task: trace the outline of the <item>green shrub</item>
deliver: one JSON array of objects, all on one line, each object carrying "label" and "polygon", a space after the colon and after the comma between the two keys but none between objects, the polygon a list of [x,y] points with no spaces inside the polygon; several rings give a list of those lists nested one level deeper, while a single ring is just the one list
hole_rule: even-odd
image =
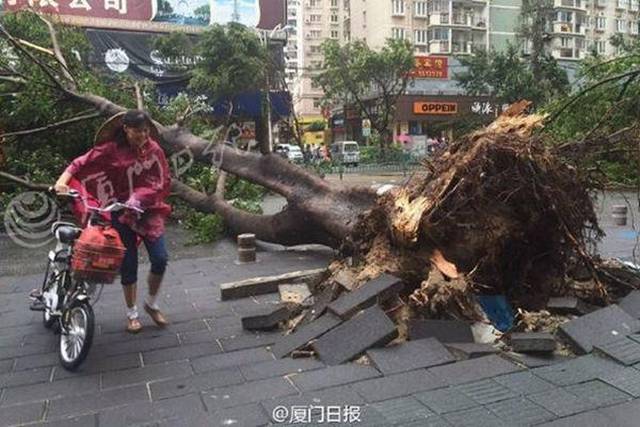
[{"label": "green shrub", "polygon": [[195,211],[193,211],[188,217],[184,223],[186,229],[192,232],[192,237],[187,244],[196,244],[213,242],[221,238],[224,232],[224,225],[223,218],[217,214],[207,214]]}]

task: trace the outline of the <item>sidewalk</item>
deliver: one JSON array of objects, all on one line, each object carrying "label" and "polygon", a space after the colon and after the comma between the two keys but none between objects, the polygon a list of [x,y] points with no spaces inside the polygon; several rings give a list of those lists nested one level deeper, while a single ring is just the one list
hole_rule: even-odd
[{"label": "sidewalk", "polygon": [[[40,275],[0,278],[0,426],[28,425],[67,426],[254,426],[274,424],[274,414],[290,422],[296,408],[320,407],[344,409],[342,421],[354,407],[359,421],[340,425],[385,426],[501,426],[530,425],[567,426],[636,426],[640,409],[640,371],[592,354],[561,363],[530,369],[494,355],[437,366],[409,368],[404,372],[386,374],[372,365],[347,364],[329,367],[314,359],[275,359],[269,348],[280,334],[276,332],[253,334],[241,329],[240,317],[257,306],[274,300],[275,295],[220,302],[217,285],[223,282],[326,265],[331,254],[327,251],[280,251],[259,253],[259,263],[241,266],[235,264],[232,251],[212,258],[185,259],[171,262],[161,302],[173,323],[167,330],[158,330],[143,316],[145,331],[134,337],[123,332],[124,322],[121,290],[117,284],[108,287],[96,307],[98,329],[90,355],[78,373],[68,373],[58,366],[55,337],[41,326],[39,313],[28,312],[25,293],[39,283]],[[402,364],[408,366],[421,358],[406,354]],[[292,425],[311,425],[301,422]]]}]

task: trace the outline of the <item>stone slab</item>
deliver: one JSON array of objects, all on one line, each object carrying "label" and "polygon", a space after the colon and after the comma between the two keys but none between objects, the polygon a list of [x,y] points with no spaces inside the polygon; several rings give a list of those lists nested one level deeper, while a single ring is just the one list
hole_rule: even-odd
[{"label": "stone slab", "polygon": [[588,400],[578,397],[564,389],[558,388],[557,389],[547,390],[543,392],[530,395],[528,399],[549,411],[559,417],[565,417],[589,410],[594,409],[593,405]]},{"label": "stone slab", "polygon": [[324,368],[324,364],[313,358],[301,359],[290,359],[274,360],[257,363],[239,367],[242,374],[247,381],[252,381],[280,376],[284,376],[292,374],[298,374],[307,371]]},{"label": "stone slab", "polygon": [[618,303],[619,307],[636,319],[640,319],[640,290],[633,290]]},{"label": "stone slab", "polygon": [[583,356],[561,363],[534,369],[531,372],[535,375],[558,386],[563,386],[575,384],[592,380],[604,375],[610,374],[624,369],[624,366],[617,363],[609,359],[602,358],[591,355]]},{"label": "stone slab", "polygon": [[631,316],[616,305],[611,305],[563,324],[559,327],[559,333],[571,343],[578,352],[584,353],[588,353],[592,351],[594,345],[603,344],[640,331],[640,321]]},{"label": "stone slab", "polygon": [[339,325],[342,321],[331,313],[327,313],[314,321],[304,325],[294,332],[278,339],[272,349],[274,355],[278,358],[285,357],[293,351],[298,349],[306,345],[312,340],[317,338]]},{"label": "stone slab", "polygon": [[429,338],[415,341],[409,341],[395,346],[382,349],[373,349],[366,352],[367,355],[378,369],[385,375],[387,375],[440,365],[456,361],[454,356],[435,338]]},{"label": "stone slab", "polygon": [[585,399],[591,402],[593,408],[603,407],[625,402],[631,400],[632,397],[628,394],[600,380],[594,380],[587,382],[565,387],[566,390],[580,398]]},{"label": "stone slab", "polygon": [[503,400],[513,399],[514,395],[513,391],[501,384],[490,379],[487,379],[479,381],[456,386],[455,389],[473,400],[480,405],[485,405]]},{"label": "stone slab", "polygon": [[445,347],[451,351],[459,360],[471,359],[499,353],[498,349],[492,345],[479,343],[446,343]]},{"label": "stone slab", "polygon": [[383,346],[396,338],[398,333],[395,325],[386,315],[383,310],[376,305],[365,310],[344,323],[321,336],[312,346],[322,361],[329,365],[341,364],[354,358],[372,347]]},{"label": "stone slab", "polygon": [[604,375],[600,377],[601,380],[636,398],[640,398],[640,369],[630,367],[622,370]]},{"label": "stone slab", "polygon": [[474,343],[474,337],[470,325],[464,322],[452,320],[426,320],[414,319],[409,322],[408,333],[410,339],[415,340],[432,337],[437,339],[443,343]]},{"label": "stone slab", "polygon": [[500,419],[489,410],[483,407],[475,408],[447,414],[443,417],[449,422],[456,427],[511,427]]},{"label": "stone slab", "polygon": [[632,339],[625,337],[608,343],[595,345],[593,349],[617,361],[618,362],[628,366],[640,362],[640,343]]},{"label": "stone slab", "polygon": [[380,372],[370,366],[365,366],[352,363],[337,366],[333,366],[323,369],[304,372],[289,378],[302,393],[356,382],[378,377],[380,376]]},{"label": "stone slab", "polygon": [[546,333],[537,333],[529,332],[527,333],[513,333],[510,337],[510,345],[514,351],[523,353],[534,352],[553,352],[557,346],[553,335]]},{"label": "stone slab", "polygon": [[556,388],[554,385],[537,377],[530,372],[525,371],[523,372],[517,372],[505,375],[494,377],[493,380],[511,390],[515,394],[524,396],[538,393]]},{"label": "stone slab", "polygon": [[496,355],[492,355],[484,357],[462,361],[452,364],[429,368],[429,372],[447,382],[451,385],[458,385],[513,372],[521,370],[518,366]]},{"label": "stone slab", "polygon": [[583,315],[590,312],[590,306],[578,298],[576,297],[557,297],[553,298],[550,298],[547,304],[547,310],[552,313],[556,314],[565,315],[571,314],[574,315]]},{"label": "stone slab", "polygon": [[516,362],[532,369],[535,368],[549,366],[565,362],[571,359],[571,357],[554,354],[544,354],[546,353],[538,354],[532,353],[528,354],[512,352],[506,352],[508,353],[503,353],[503,355]]},{"label": "stone slab", "polygon": [[487,405],[487,408],[502,420],[509,426],[530,426],[553,420],[556,416],[542,407],[525,398],[514,398],[509,400],[505,400]]},{"label": "stone slab", "polygon": [[445,387],[447,383],[431,374],[425,369],[418,370],[357,382],[349,386],[356,391],[368,402],[375,402],[405,396],[416,393]]},{"label": "stone slab", "polygon": [[403,397],[384,401],[371,405],[377,411],[388,421],[389,425],[404,425],[408,422],[420,420],[424,420],[435,414],[416,399],[412,397]]},{"label": "stone slab", "polygon": [[203,393],[202,398],[209,412],[214,412],[224,408],[228,408],[255,403],[271,398],[276,398],[284,396],[298,394],[298,392],[285,378],[269,378],[262,380],[255,381],[219,388],[214,388]]},{"label": "stone slab", "polygon": [[467,396],[454,388],[446,388],[413,394],[414,397],[433,411],[438,414],[446,414],[450,412],[460,411],[471,408],[478,407],[477,403]]},{"label": "stone slab", "polygon": [[324,274],[325,268],[315,269],[292,272],[284,274],[272,276],[258,277],[239,281],[220,284],[220,294],[222,300],[226,300],[247,297],[253,295],[258,295],[278,292],[278,285],[285,283],[305,282],[311,280],[320,275]]},{"label": "stone slab", "polygon": [[336,315],[343,319],[347,319],[360,310],[364,308],[369,307],[377,302],[382,302],[401,291],[404,285],[401,279],[387,274],[383,274],[377,278],[365,283],[355,290],[343,295],[336,300],[329,304],[328,309]]}]

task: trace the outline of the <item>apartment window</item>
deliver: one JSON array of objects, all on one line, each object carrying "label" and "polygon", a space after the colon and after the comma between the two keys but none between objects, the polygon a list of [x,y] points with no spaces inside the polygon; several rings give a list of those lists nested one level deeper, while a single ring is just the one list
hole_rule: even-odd
[{"label": "apartment window", "polygon": [[572,12],[564,11],[558,11],[556,15],[556,19],[558,22],[571,23],[573,20],[573,14]]},{"label": "apartment window", "polygon": [[311,7],[320,7],[321,5],[321,0],[308,0],[308,5]]},{"label": "apartment window", "polygon": [[313,45],[309,47],[309,52],[313,54],[321,52],[320,51],[320,46]]},{"label": "apartment window", "polygon": [[338,0],[331,0],[331,7],[336,8],[334,7],[338,7]]},{"label": "apartment window", "polygon": [[331,15],[331,18],[330,19],[332,23],[337,23],[339,22],[338,17],[338,15]]},{"label": "apartment window", "polygon": [[636,12],[640,10],[640,4],[639,0],[631,0],[630,3],[630,10]]},{"label": "apartment window", "polygon": [[338,39],[339,37],[339,32],[336,30],[331,30],[330,37],[334,39]]},{"label": "apartment window", "polygon": [[321,31],[317,30],[314,30],[309,32],[311,38],[320,38],[321,36]]},{"label": "apartment window", "polygon": [[313,98],[313,108],[315,109],[319,109],[321,106],[321,99],[319,98]]},{"label": "apartment window", "polygon": [[310,21],[313,22],[317,23],[321,22],[321,15],[316,14],[312,14],[311,16],[310,14]]},{"label": "apartment window", "polygon": [[595,48],[597,53],[600,54],[605,54],[606,48],[606,41],[598,40],[599,41],[595,41]]},{"label": "apartment window", "polygon": [[427,2],[424,1],[414,2],[414,12],[415,16],[420,17],[426,17],[427,15]]},{"label": "apartment window", "polygon": [[428,34],[427,30],[415,30],[414,33],[414,44],[417,45],[426,45],[428,36]]},{"label": "apartment window", "polygon": [[392,29],[392,38],[397,39],[404,39],[405,37],[405,29],[403,28],[399,28],[395,27],[393,28]]},{"label": "apartment window", "polygon": [[617,0],[617,5],[615,6],[619,9],[625,9],[627,7],[628,1],[629,0]]},{"label": "apartment window", "polygon": [[601,30],[605,30],[606,28],[606,17],[602,16],[599,16],[595,18],[595,25],[596,29]]},{"label": "apartment window", "polygon": [[405,4],[404,0],[392,0],[392,14],[395,16],[403,16],[405,13]]},{"label": "apartment window", "polygon": [[431,39],[433,40],[440,41],[444,41],[449,40],[449,30],[445,29],[441,29],[440,28],[432,30],[432,35]]},{"label": "apartment window", "polygon": [[620,33],[623,33],[627,31],[627,23],[625,20],[621,19],[616,19],[616,31]]},{"label": "apartment window", "polygon": [[444,12],[448,11],[448,3],[450,3],[446,0],[433,0],[429,2],[428,3],[427,9],[428,13],[437,13]]},{"label": "apartment window", "polygon": [[560,37],[560,43],[561,47],[565,48],[572,47],[571,38],[567,37]]},{"label": "apartment window", "polygon": [[638,35],[638,21],[629,21],[629,33],[634,35]]}]

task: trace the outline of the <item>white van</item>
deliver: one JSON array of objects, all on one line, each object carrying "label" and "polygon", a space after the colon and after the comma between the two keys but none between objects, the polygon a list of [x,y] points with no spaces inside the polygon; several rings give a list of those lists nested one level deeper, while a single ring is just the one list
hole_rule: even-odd
[{"label": "white van", "polygon": [[280,154],[283,157],[294,163],[301,163],[303,160],[303,154],[299,146],[295,145],[287,144],[280,144],[276,146],[275,152]]},{"label": "white van", "polygon": [[339,163],[349,165],[358,166],[360,159],[360,152],[358,143],[355,141],[343,141],[337,142],[331,145],[331,156],[333,161]]}]

